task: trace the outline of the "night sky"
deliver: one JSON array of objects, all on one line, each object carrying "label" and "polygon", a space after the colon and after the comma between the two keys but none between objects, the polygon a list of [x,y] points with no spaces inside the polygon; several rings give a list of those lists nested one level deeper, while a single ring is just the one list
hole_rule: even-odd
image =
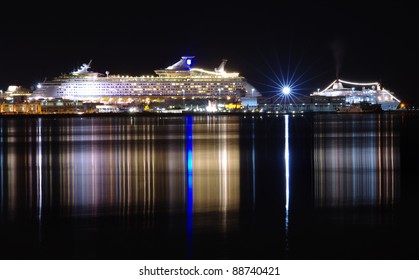
[{"label": "night sky", "polygon": [[219,65],[222,59],[229,59],[225,70],[239,72],[265,96],[275,94],[275,84],[287,79],[293,81],[298,92],[307,95],[318,88],[324,89],[337,77],[345,80],[363,82],[378,81],[403,101],[410,103],[419,103],[416,81],[418,62],[418,38],[419,14],[412,1],[405,3],[401,1],[384,1],[374,4],[364,1],[343,2],[339,1],[244,1],[240,2],[216,1],[148,1],[81,2],[67,1],[30,4],[16,3],[1,4],[0,28],[0,89],[6,90],[9,84],[18,84],[29,88],[44,80],[72,71],[92,59],[92,71],[115,74],[152,75],[155,69],[164,68],[177,62],[181,56],[190,55],[195,57],[194,66],[211,70]]}]

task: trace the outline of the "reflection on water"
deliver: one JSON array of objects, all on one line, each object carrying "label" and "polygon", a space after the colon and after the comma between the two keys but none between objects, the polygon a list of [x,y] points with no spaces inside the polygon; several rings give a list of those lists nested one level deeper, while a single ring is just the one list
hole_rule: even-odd
[{"label": "reflection on water", "polygon": [[121,214],[150,213],[157,211],[183,211],[186,205],[188,212],[217,211],[224,212],[237,210],[239,199],[239,168],[238,123],[219,122],[214,118],[195,119],[194,123],[190,117],[170,121],[154,118],[125,118],[79,119],[74,118],[50,119],[9,120],[2,128],[1,139],[3,147],[0,154],[2,161],[1,176],[2,210],[12,217],[21,208],[38,209],[38,215],[42,216],[42,211],[59,209],[62,215],[99,215],[104,212]]},{"label": "reflection on water", "polygon": [[285,123],[285,129],[284,133],[285,137],[284,158],[285,162],[285,180],[286,178],[285,185],[285,238],[285,250],[287,254],[289,247],[288,249],[289,243],[288,245],[289,223],[289,185],[290,187],[289,176],[289,117],[287,114],[284,119]]},{"label": "reflection on water", "polygon": [[340,117],[324,115],[315,116],[314,129],[313,165],[315,196],[316,206],[351,206],[370,205],[374,206],[383,204],[392,205],[399,197],[400,176],[399,139],[399,134],[400,125],[397,116],[379,115],[357,115],[345,116],[344,122]]},{"label": "reflection on water", "polygon": [[[401,198],[401,117],[393,114],[359,115],[316,114],[297,116],[288,115],[268,116],[185,116],[64,118],[0,118],[0,245],[3,249],[0,257],[25,258],[152,258],[156,259],[197,258],[246,258],[250,259],[315,258],[321,253],[325,256],[343,256],[368,257],[373,248],[382,248],[382,242],[374,242],[377,235],[384,236],[381,227],[389,224],[388,235],[392,235],[397,220],[393,210]],[[366,223],[372,232],[367,251],[361,247],[367,237],[361,225]],[[334,242],[329,235],[340,236]],[[384,252],[391,256],[395,249]],[[368,211],[373,208],[387,211]]]}]

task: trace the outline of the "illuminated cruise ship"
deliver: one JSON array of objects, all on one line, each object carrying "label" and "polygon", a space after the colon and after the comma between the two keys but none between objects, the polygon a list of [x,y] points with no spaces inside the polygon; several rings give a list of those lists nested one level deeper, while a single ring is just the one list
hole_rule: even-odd
[{"label": "illuminated cruise ship", "polygon": [[[339,79],[337,79],[322,91],[319,90],[309,95],[316,100],[318,100],[324,97],[332,98],[343,101],[348,106],[351,104],[355,104],[363,102],[367,102],[373,104],[380,104],[382,110],[386,111],[391,110],[396,110],[400,103],[400,100],[395,97],[393,93],[381,87],[380,83],[376,82],[366,83],[350,82]],[[351,85],[352,87],[348,88],[344,88],[343,84]]]},{"label": "illuminated cruise ship", "polygon": [[59,98],[92,102],[118,103],[135,102],[150,102],[155,101],[176,104],[185,104],[185,100],[189,103],[206,103],[211,99],[217,99],[219,103],[239,101],[243,98],[258,97],[262,94],[236,72],[226,72],[224,68],[227,60],[223,59],[220,65],[212,71],[191,67],[194,56],[184,56],[176,63],[166,68],[155,70],[155,76],[132,76],[110,75],[107,70],[105,74],[89,71],[91,62],[84,64],[77,70],[42,83],[38,84],[37,88],[33,93],[34,98]]}]

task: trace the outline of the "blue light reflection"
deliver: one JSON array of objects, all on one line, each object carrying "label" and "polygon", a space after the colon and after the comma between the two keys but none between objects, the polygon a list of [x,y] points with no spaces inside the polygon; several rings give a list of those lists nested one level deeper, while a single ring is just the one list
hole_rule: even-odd
[{"label": "blue light reflection", "polygon": [[193,139],[192,135],[193,131],[192,127],[193,125],[193,116],[186,116],[186,155],[187,171],[186,178],[187,182],[186,195],[187,207],[186,205],[187,219],[187,231],[188,253],[189,257],[192,257],[192,239],[193,217]]}]

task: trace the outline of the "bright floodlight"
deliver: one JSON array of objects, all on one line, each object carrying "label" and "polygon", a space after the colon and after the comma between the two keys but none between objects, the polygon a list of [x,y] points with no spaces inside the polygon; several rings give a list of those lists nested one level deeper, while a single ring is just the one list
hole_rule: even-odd
[{"label": "bright floodlight", "polygon": [[286,95],[290,94],[291,90],[291,88],[287,86],[285,86],[284,88],[283,86],[282,93]]}]

